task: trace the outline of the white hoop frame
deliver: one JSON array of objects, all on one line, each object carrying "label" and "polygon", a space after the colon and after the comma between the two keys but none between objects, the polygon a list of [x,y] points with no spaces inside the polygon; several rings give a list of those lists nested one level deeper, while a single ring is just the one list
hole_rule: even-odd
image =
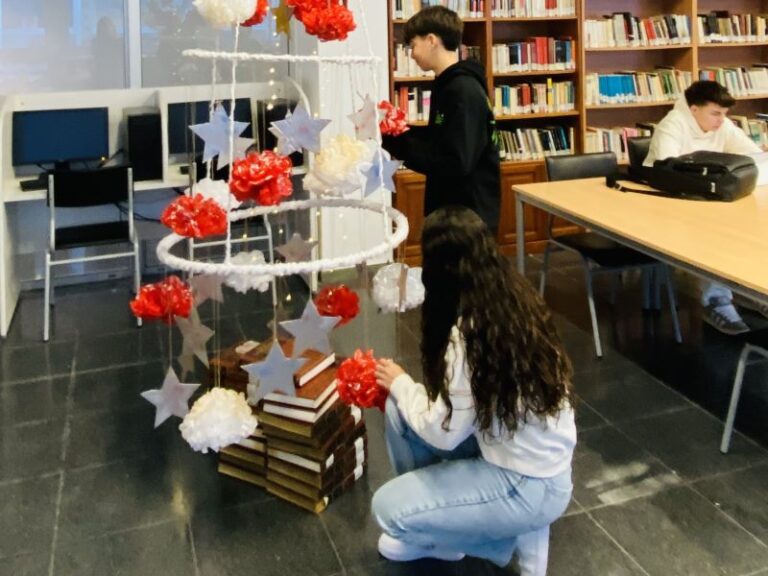
[{"label": "white hoop frame", "polygon": [[217,60],[246,61],[282,62],[297,63],[332,63],[345,65],[366,64],[378,64],[382,62],[382,58],[375,56],[330,56],[279,54],[235,52],[215,51],[196,49],[186,49],[181,53],[185,56],[196,58]]},{"label": "white hoop frame", "polygon": [[313,198],[313,199],[285,202],[275,206],[261,206],[233,212],[228,215],[230,223],[255,216],[314,208],[352,208],[382,214],[391,218],[396,227],[394,234],[388,234],[383,242],[371,248],[345,256],[301,262],[273,263],[240,265],[227,262],[219,263],[209,263],[188,260],[171,254],[170,250],[177,244],[187,238],[174,233],[163,238],[158,244],[156,252],[159,260],[168,266],[189,273],[222,276],[227,276],[231,274],[266,275],[277,277],[326,271],[351,267],[390,252],[398,246],[407,238],[409,231],[408,221],[404,214],[393,208],[380,203],[367,200],[340,198]]}]

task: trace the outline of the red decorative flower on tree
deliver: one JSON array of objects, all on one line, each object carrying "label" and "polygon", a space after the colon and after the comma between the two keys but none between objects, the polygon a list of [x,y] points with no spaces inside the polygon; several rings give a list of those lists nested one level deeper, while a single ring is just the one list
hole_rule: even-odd
[{"label": "red decorative flower on tree", "polygon": [[319,313],[324,316],[338,316],[342,319],[337,326],[346,324],[356,317],[359,312],[359,298],[356,293],[343,284],[335,286],[327,286],[321,289],[315,298],[314,302]]},{"label": "red decorative flower on tree", "polygon": [[230,183],[230,191],[240,201],[251,199],[262,205],[274,205],[279,204],[283,197],[291,196],[293,189],[290,177],[292,164],[289,157],[268,150],[260,153],[251,153],[247,157],[234,161]]},{"label": "red decorative flower on tree", "polygon": [[353,357],[342,362],[337,371],[337,390],[342,401],[347,404],[365,408],[376,407],[383,411],[389,391],[377,385],[375,374],[376,361],[371,349],[364,353],[359,349],[355,351]]},{"label": "red decorative flower on tree", "polygon": [[207,236],[226,233],[227,227],[227,218],[225,210],[213,199],[197,194],[193,196],[181,196],[168,205],[161,215],[161,222],[170,228],[177,234],[187,237],[202,238]]},{"label": "red decorative flower on tree", "polygon": [[129,303],[134,316],[144,319],[160,319],[169,324],[173,321],[174,316],[188,317],[192,306],[192,294],[188,285],[175,275],[171,275],[160,282],[142,286],[136,298]]},{"label": "red decorative flower on tree", "polygon": [[409,130],[405,113],[402,109],[396,107],[386,100],[382,100],[377,107],[384,112],[384,118],[379,122],[380,130],[382,135],[386,135],[397,136]]},{"label": "red decorative flower on tree", "polygon": [[340,40],[346,39],[347,35],[356,28],[352,12],[347,8],[346,3],[335,0],[288,0],[288,5],[294,8],[294,16],[304,24],[307,33],[318,37],[321,41]]},{"label": "red decorative flower on tree", "polygon": [[269,0],[256,0],[256,7],[253,15],[239,25],[246,27],[257,25],[263,22],[268,10],[269,6]]}]

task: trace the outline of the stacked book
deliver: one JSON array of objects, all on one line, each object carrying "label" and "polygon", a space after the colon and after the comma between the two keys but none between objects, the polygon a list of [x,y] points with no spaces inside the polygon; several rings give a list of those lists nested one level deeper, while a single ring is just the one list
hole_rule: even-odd
[{"label": "stacked book", "polygon": [[[310,349],[301,355],[307,360],[294,375],[295,397],[271,392],[253,410],[260,422],[256,434],[240,443],[221,450],[219,472],[266,488],[270,493],[315,513],[321,513],[332,500],[350,487],[364,474],[367,464],[367,437],[361,409],[341,403],[336,387],[336,360],[334,354],[327,355]],[[211,363],[212,378],[221,385],[241,391],[247,390],[248,376],[241,366],[265,359],[272,343],[261,344],[247,342],[220,353]],[[292,353],[293,340],[285,340],[281,344],[286,357]]]}]

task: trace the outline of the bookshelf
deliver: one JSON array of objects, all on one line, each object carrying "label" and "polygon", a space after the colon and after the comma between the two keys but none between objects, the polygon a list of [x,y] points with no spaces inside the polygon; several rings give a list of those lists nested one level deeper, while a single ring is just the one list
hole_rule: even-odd
[{"label": "bookshelf", "polygon": [[[682,73],[691,81],[697,80],[701,71],[745,67],[768,62],[768,34],[737,37],[725,34],[712,43],[713,36],[703,37],[698,15],[703,15],[710,30],[717,26],[720,32],[752,31],[757,29],[756,16],[768,13],[768,0],[731,0],[725,8],[719,0],[572,0],[573,14],[499,16],[492,11],[502,4],[501,0],[485,0],[482,4],[466,1],[466,5],[482,5],[482,17],[465,18],[464,44],[474,47],[486,70],[487,87],[492,100],[496,102],[499,87],[508,87],[505,97],[523,85],[572,82],[575,95],[572,109],[516,111],[505,109],[496,109],[497,127],[503,131],[531,130],[538,132],[558,125],[573,134],[572,148],[577,154],[589,150],[588,141],[594,131],[658,122],[671,108],[673,100],[659,100],[659,95],[636,97],[642,101],[587,102],[587,81],[599,76],[631,71],[656,76],[659,69],[673,70],[679,89],[684,89]],[[572,38],[573,68],[539,70],[499,69],[497,46],[519,44],[532,37]],[[512,254],[516,245],[513,185],[544,180],[546,176],[543,158],[503,159],[501,165],[501,218],[498,238],[502,251]],[[413,265],[420,261],[419,242],[423,217],[423,176],[403,169],[395,177],[398,192],[393,198],[394,205],[408,216],[412,231],[405,245],[405,261]],[[396,76],[396,45],[402,42],[403,27],[408,17],[393,18],[395,8],[408,4],[418,6],[421,0],[389,0],[390,98],[394,102],[398,95],[413,89],[429,90],[431,79],[411,74]],[[647,45],[604,45],[594,42],[595,22],[615,13],[628,13],[637,20],[639,42],[647,41]],[[756,112],[767,111],[768,93],[768,89],[738,94],[731,114],[753,118]],[[546,235],[544,215],[527,207],[525,243],[527,251],[536,252],[543,248]],[[726,9],[731,22],[711,20],[710,12]],[[556,222],[554,233],[572,231],[574,227],[565,222]],[[544,0],[530,0],[528,6],[545,6]],[[664,84],[664,99],[672,95]],[[425,115],[413,125],[425,125]],[[565,6],[568,0],[558,0],[558,5]],[[510,51],[510,66],[516,66]],[[448,7],[454,0],[441,2]],[[683,26],[687,18],[687,34]]]}]

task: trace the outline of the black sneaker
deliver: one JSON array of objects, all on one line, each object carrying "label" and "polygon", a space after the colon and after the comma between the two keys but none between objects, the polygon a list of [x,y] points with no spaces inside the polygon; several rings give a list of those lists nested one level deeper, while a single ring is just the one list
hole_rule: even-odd
[{"label": "black sneaker", "polygon": [[714,305],[715,304],[704,307],[702,317],[704,321],[722,333],[729,335],[736,335],[745,333],[750,331],[749,327],[742,319],[732,304],[726,304]]}]

